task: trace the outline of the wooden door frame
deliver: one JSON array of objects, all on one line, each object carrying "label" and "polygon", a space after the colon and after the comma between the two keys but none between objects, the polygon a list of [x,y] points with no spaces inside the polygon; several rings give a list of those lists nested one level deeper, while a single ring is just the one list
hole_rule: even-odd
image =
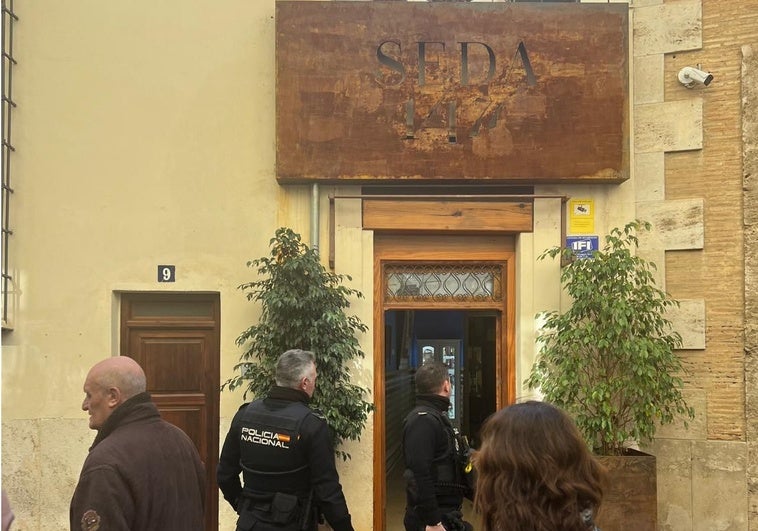
[{"label": "wooden door frame", "polygon": [[[137,292],[125,292],[119,292],[120,355],[132,357],[125,349],[129,341],[130,330],[144,328],[193,329],[212,330],[213,341],[216,348],[216,356],[211,359],[212,368],[203,374],[210,393],[208,397],[208,419],[206,435],[207,443],[216,446],[216,452],[209,452],[211,462],[205,462],[206,474],[206,482],[209,482],[209,498],[206,502],[205,513],[206,525],[213,529],[218,529],[218,489],[216,481],[216,469],[220,448],[219,420],[220,410],[220,393],[211,393],[214,388],[218,390],[220,385],[220,310],[221,302],[219,292],[169,292],[165,291]],[[193,316],[164,316],[153,318],[128,319],[122,312],[136,301],[153,300],[163,302],[177,301],[184,302],[195,300],[212,302],[213,311],[209,318]]]},{"label": "wooden door frame", "polygon": [[[498,377],[496,381],[496,408],[500,408],[514,401],[516,388],[515,375],[516,324],[515,311],[516,302],[515,291],[515,237],[506,235],[399,235],[375,233],[374,238],[373,294],[374,300],[373,320],[374,390],[374,461],[373,466],[374,484],[374,527],[375,531],[384,531],[386,523],[385,512],[386,499],[385,396],[384,386],[385,372],[385,311],[396,309],[456,309],[475,310],[479,309],[496,310],[501,314],[497,321],[498,333],[496,368]],[[408,264],[438,262],[442,263],[461,262],[496,262],[503,265],[505,296],[501,303],[473,303],[425,302],[397,304],[388,304],[384,297],[385,291],[383,272],[384,265],[391,262]]]}]

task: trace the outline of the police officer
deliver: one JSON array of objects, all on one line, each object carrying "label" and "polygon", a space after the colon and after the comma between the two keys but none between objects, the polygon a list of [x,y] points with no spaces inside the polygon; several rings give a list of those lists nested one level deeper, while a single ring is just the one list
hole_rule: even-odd
[{"label": "police officer", "polygon": [[428,361],[415,373],[416,395],[416,406],[405,419],[403,433],[403,451],[406,469],[404,475],[407,481],[406,498],[407,502],[404,523],[406,531],[460,531],[473,529],[470,523],[463,521],[461,511],[465,488],[461,479],[454,432],[447,415],[450,404],[451,387],[446,366],[439,361]]},{"label": "police officer", "polygon": [[[335,457],[330,429],[323,418],[307,406],[315,388],[316,373],[315,357],[312,352],[296,349],[287,351],[278,358],[275,375],[276,384],[266,397],[243,406],[234,417],[222,449],[217,472],[218,484],[225,498],[239,515],[236,531],[274,531],[317,530],[317,508],[335,531],[353,531],[351,520],[335,465]],[[240,472],[243,478],[244,489],[240,483]]]}]

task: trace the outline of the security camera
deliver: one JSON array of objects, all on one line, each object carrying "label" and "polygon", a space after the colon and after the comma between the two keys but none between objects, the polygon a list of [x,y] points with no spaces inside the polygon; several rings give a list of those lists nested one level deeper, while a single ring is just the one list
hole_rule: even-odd
[{"label": "security camera", "polygon": [[696,83],[700,83],[705,86],[709,85],[713,79],[713,75],[700,69],[688,66],[681,69],[678,74],[678,79],[686,88],[693,88]]}]

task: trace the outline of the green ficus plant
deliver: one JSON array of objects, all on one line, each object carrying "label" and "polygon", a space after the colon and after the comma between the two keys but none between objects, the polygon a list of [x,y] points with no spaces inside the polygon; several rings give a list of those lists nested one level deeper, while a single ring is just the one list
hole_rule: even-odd
[{"label": "green ficus plant", "polygon": [[[345,314],[350,305],[350,298],[363,298],[362,292],[342,285],[351,277],[328,272],[323,266],[316,251],[302,243],[300,235],[287,228],[279,228],[270,242],[271,254],[251,261],[246,265],[257,270],[259,279],[238,286],[246,293],[247,299],[260,304],[262,309],[259,321],[242,332],[236,340],[236,344],[244,349],[239,362],[234,368],[236,374],[220,387],[232,390],[246,385],[244,396],[265,396],[275,381],[275,364],[280,355],[288,349],[297,348],[313,351],[317,357],[318,381],[311,405],[322,413],[333,431],[336,449],[344,439],[355,440],[359,438],[373,404],[363,399],[370,391],[352,383],[348,367],[350,361],[364,356],[356,336],[368,330],[357,316]],[[351,457],[345,452],[337,448],[337,454],[344,459]]]},{"label": "green ficus plant", "polygon": [[561,257],[567,265],[561,269],[561,284],[573,301],[565,313],[549,311],[537,315],[545,321],[538,335],[539,352],[526,383],[530,389],[539,388],[545,400],[563,408],[572,415],[591,448],[600,455],[622,455],[630,443],[651,441],[658,425],[669,423],[678,417],[693,418],[695,413],[686,403],[681,392],[685,370],[675,350],[682,345],[681,336],[673,330],[665,312],[679,304],[656,286],[653,274],[656,265],[632,253],[638,247],[638,231],[650,230],[650,223],[633,221],[622,229],[614,228],[606,237],[605,246],[588,259],[576,259],[570,249],[555,247],[546,250],[538,259]]}]

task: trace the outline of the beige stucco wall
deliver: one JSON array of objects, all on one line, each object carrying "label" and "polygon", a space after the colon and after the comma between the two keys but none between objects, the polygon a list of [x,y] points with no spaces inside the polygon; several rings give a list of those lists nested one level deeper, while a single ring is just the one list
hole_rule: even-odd
[{"label": "beige stucco wall", "polygon": [[[280,190],[274,178],[274,1],[231,1],[210,4],[201,1],[120,3],[80,0],[65,1],[16,2],[14,93],[18,106],[14,113],[13,263],[19,265],[14,332],[3,334],[2,369],[2,478],[17,515],[16,529],[67,529],[68,502],[93,435],[80,408],[82,381],[89,367],[103,357],[118,353],[118,291],[125,290],[216,291],[221,297],[221,376],[228,379],[240,352],[233,342],[237,334],[255,320],[258,311],[235,287],[252,276],[245,262],[268,252],[268,242],[279,223]],[[224,392],[221,401],[222,429],[241,401],[241,395]],[[176,264],[177,283],[157,284],[157,264]],[[349,484],[370,470],[371,458],[357,460],[344,474]],[[228,511],[222,505],[222,529],[231,527]]]},{"label": "beige stucco wall", "polygon": [[[14,112],[13,262],[18,265],[13,332],[4,332],[2,358],[2,480],[15,508],[17,530],[68,529],[68,503],[93,434],[87,427],[86,415],[80,410],[82,382],[90,365],[119,351],[119,291],[219,291],[221,299],[221,378],[229,378],[240,353],[233,340],[259,313],[236,287],[254,276],[245,262],[268,253],[268,242],[278,226],[289,225],[309,241],[309,188],[279,188],[274,177],[275,74],[274,69],[274,1],[226,1],[210,6],[205,2],[119,4],[81,1],[16,3],[14,93],[19,106]],[[372,419],[361,442],[346,445],[353,461],[339,465],[357,528],[370,530],[373,513],[363,494],[372,480]],[[361,233],[350,249],[343,246],[356,235],[342,232],[338,254],[350,257],[338,262],[365,285],[355,285],[369,296],[353,308],[367,324],[371,322],[371,259],[358,258],[353,251],[373,248]],[[361,341],[369,357],[352,369],[358,383],[372,388],[371,335]],[[221,437],[242,400],[241,393],[221,394]],[[177,282],[157,284],[157,264],[176,264]],[[234,515],[221,500],[220,529],[233,527]]]},{"label": "beige stucco wall", "polygon": [[[257,317],[257,310],[236,287],[253,276],[244,262],[267,253],[273,230],[286,224],[310,240],[311,188],[306,186],[278,187],[274,177],[274,0],[244,0],[117,3],[92,0],[15,2],[19,21],[15,28],[14,137],[13,263],[18,265],[14,332],[2,334],[2,481],[15,507],[18,530],[67,529],[68,503],[92,435],[80,406],[83,376],[95,361],[118,352],[118,292],[169,289],[221,293],[221,376],[228,378],[240,352],[233,339]],[[687,431],[678,425],[664,429],[653,448],[659,457],[660,529],[749,529],[747,482],[755,483],[755,459],[747,453],[745,400],[742,278],[740,98],[740,44],[758,43],[758,1],[635,0],[632,9],[632,179],[619,186],[539,186],[535,193],[594,199],[597,209],[595,223],[598,236],[638,216],[656,223],[656,230],[640,251],[660,265],[660,281],[684,306],[675,319],[688,347],[682,354],[693,370],[686,389],[698,416]],[[557,262],[535,260],[543,250],[560,242],[560,202],[546,199],[535,202],[535,231],[517,239],[517,384],[525,380],[534,357],[535,313],[567,304],[559,288]],[[361,230],[360,207],[356,200],[337,201],[336,272],[349,274],[366,297],[352,308],[369,325],[373,316],[372,233]],[[357,530],[369,530],[374,517],[369,488],[373,483],[373,421],[371,417],[360,442],[347,445],[353,459],[339,468]],[[700,63],[716,77],[710,88],[688,91],[675,80],[679,67]],[[373,388],[373,340],[370,332],[360,339],[367,357],[351,368],[359,384]],[[319,247],[326,262],[328,193],[357,193],[357,188],[321,186]],[[240,393],[222,393],[220,426],[222,437],[241,399]],[[156,283],[157,264],[176,264],[176,284]],[[233,528],[234,515],[221,501],[220,529]],[[757,528],[754,493],[750,525]]]}]

